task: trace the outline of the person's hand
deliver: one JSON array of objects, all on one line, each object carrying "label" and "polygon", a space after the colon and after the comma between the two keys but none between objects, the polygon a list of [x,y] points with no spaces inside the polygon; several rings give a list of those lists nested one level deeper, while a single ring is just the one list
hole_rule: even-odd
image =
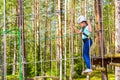
[{"label": "person's hand", "polygon": [[72,25],[72,29],[75,29],[75,27],[76,26]]},{"label": "person's hand", "polygon": [[90,33],[91,31],[92,33],[92,28],[91,21],[89,20],[87,20],[88,25]]},{"label": "person's hand", "polygon": [[73,34],[75,31],[75,27],[76,26],[72,25],[72,30]]}]

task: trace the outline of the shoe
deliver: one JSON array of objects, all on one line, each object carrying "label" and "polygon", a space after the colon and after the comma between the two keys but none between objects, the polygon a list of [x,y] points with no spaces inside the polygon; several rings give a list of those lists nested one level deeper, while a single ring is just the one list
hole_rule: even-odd
[{"label": "shoe", "polygon": [[83,73],[87,73],[92,72],[92,69],[87,69],[83,71]]}]

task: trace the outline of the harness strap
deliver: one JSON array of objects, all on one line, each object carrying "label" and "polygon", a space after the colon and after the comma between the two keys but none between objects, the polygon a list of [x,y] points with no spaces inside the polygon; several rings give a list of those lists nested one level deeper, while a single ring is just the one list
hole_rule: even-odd
[{"label": "harness strap", "polygon": [[83,35],[85,35],[88,39],[89,36],[87,34],[83,33]]},{"label": "harness strap", "polygon": [[82,30],[82,34],[86,36],[88,39],[89,36],[85,33],[84,32],[85,27],[83,27]]}]

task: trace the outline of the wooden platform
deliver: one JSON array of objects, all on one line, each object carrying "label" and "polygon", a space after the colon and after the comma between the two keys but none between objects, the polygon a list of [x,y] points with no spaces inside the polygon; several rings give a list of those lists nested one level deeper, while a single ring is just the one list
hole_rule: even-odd
[{"label": "wooden platform", "polygon": [[103,67],[92,67],[93,70],[101,71],[105,71],[105,68]]},{"label": "wooden platform", "polygon": [[119,59],[120,55],[119,53],[114,53],[116,54],[105,54],[105,57],[108,58],[117,58],[118,57]]},{"label": "wooden platform", "polygon": [[115,63],[111,62],[110,65],[113,66],[120,67],[120,63]]},{"label": "wooden platform", "polygon": [[116,63],[120,63],[120,57],[116,56],[117,57],[113,56],[109,56],[108,58],[108,56],[103,58],[101,57],[92,57],[91,60],[94,66],[95,65],[102,65],[102,61],[104,65],[110,64],[111,62]]}]

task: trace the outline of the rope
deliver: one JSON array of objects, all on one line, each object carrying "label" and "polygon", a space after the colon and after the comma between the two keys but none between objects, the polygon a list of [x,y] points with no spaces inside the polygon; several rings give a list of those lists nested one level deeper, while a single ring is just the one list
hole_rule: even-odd
[{"label": "rope", "polygon": [[[73,36],[72,36],[72,34],[69,35],[68,34],[66,34],[60,37],[59,37],[55,35],[55,37],[53,36],[51,37],[47,37],[46,40],[50,41],[49,40],[56,40],[57,38],[65,38],[65,39],[70,38],[78,35],[77,34],[73,34]],[[42,63],[42,62],[50,62],[50,61],[56,62],[60,60],[46,60],[46,61],[43,61],[43,60],[40,61],[37,61],[35,60],[35,62],[24,62],[22,64],[25,63],[25,64],[34,64],[35,63],[36,64],[36,63]],[[13,33],[9,33],[15,30],[14,29],[13,30],[8,30],[8,31],[1,31],[0,34],[3,34],[6,33],[6,34],[13,34]],[[23,15],[24,17],[33,16],[33,15],[37,16],[38,15],[43,12],[40,12],[40,13],[34,13],[34,14]],[[29,42],[38,42],[39,40],[26,40],[26,41],[24,41],[25,43],[29,43]],[[102,54],[102,66],[104,66],[103,62],[104,63],[103,57],[104,58],[104,54]],[[15,18],[19,16],[15,16],[13,15],[6,18]],[[71,58],[62,59],[63,61],[70,60]],[[81,56],[78,57],[75,57],[73,59],[81,59]],[[54,16],[56,16],[57,11],[55,13],[51,13],[50,12],[48,14],[54,14]],[[50,30],[45,30],[44,31],[42,30],[42,32],[44,33],[44,32],[50,31]],[[44,37],[42,39],[40,39],[41,40],[41,42],[44,41]],[[11,63],[6,65],[13,65],[13,63]],[[41,33],[41,32],[36,32],[36,34]],[[111,62],[112,62],[112,56],[111,56]],[[102,35],[104,35],[102,30]],[[89,49],[90,49],[90,44],[89,44]],[[90,55],[90,60],[91,60],[91,55]],[[84,63],[83,63],[83,68],[84,68]],[[14,33],[14,34],[17,34],[17,32]],[[70,10],[67,11],[71,12]],[[109,20],[109,23],[110,23],[110,20]],[[12,42],[9,43],[12,44]],[[82,53],[83,53],[83,50],[82,50]],[[41,59],[42,59],[42,56],[41,56]],[[9,58],[12,58],[12,57],[9,57]],[[35,33],[33,33],[34,35]],[[18,63],[16,63],[18,65]],[[0,18],[3,19],[3,18]],[[103,37],[102,37],[103,40]],[[102,48],[101,48],[102,51]],[[89,19],[89,17],[88,18]],[[103,42],[102,43],[103,44]],[[82,44],[84,44],[82,43]],[[83,57],[82,58],[83,59]],[[92,63],[92,62],[90,61]],[[56,67],[58,67],[56,66]],[[41,71],[41,72],[43,72]],[[81,1],[81,0],[80,0]],[[89,1],[90,1],[90,0]],[[66,11],[65,11],[66,12]],[[94,13],[93,14],[94,14]],[[103,15],[103,14],[102,14]],[[26,31],[27,32],[27,31]],[[2,36],[2,35],[1,35]],[[68,36],[67,35],[68,35]],[[83,48],[82,49],[83,49]],[[36,49],[35,49],[36,50]],[[35,53],[36,54],[36,53]],[[42,65],[42,64],[41,64]],[[57,68],[56,68],[57,69]],[[56,74],[57,74],[57,73]]]},{"label": "rope", "polygon": [[[47,61],[42,60],[34,62],[22,62],[22,64],[32,64],[37,63],[41,63],[46,62],[44,63],[51,62],[57,62],[61,59],[58,60],[55,59],[51,60],[45,60]],[[79,57],[70,58],[62,59],[61,58],[62,61],[74,59],[74,60],[83,58],[79,56]],[[15,63],[7,63],[8,66],[13,65],[19,65],[18,61],[17,63],[13,64]],[[1,64],[0,66],[2,66]]]}]

